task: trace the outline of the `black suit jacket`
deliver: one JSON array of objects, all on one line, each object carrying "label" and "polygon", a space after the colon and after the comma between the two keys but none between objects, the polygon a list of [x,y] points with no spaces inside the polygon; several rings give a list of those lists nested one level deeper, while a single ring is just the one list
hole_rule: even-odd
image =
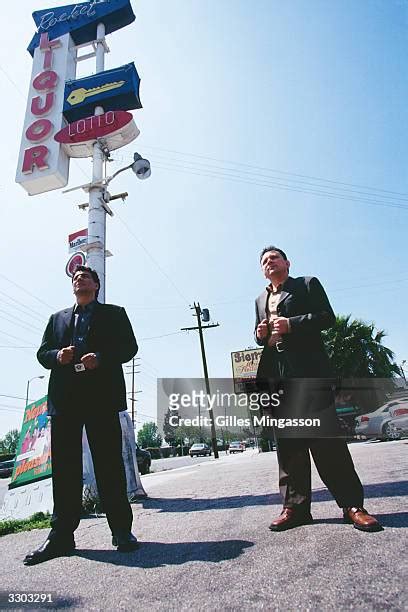
[{"label": "black suit jacket", "polygon": [[126,390],[122,364],[129,361],[137,352],[138,348],[131,325],[124,308],[115,305],[101,304],[97,302],[91,319],[87,343],[88,350],[99,354],[100,362],[96,369],[76,373],[72,364],[62,365],[57,362],[57,354],[59,350],[72,344],[73,328],[73,307],[58,312],[52,315],[47,325],[37,357],[42,366],[51,370],[48,393],[48,415],[68,414],[86,410],[96,414],[106,412],[117,412],[126,410]]},{"label": "black suit jacket", "polygon": [[[282,335],[282,342],[289,368],[287,375],[291,377],[318,378],[326,378],[332,376],[332,371],[320,332],[332,326],[335,321],[335,316],[323,287],[316,277],[303,277],[293,278],[289,276],[283,285],[281,295],[277,307],[277,315],[289,318],[291,333]],[[267,346],[266,341],[262,343],[256,338],[256,328],[263,319],[267,318],[266,307],[268,293],[266,289],[257,299],[255,305],[256,310],[255,339],[258,344],[265,345],[259,364],[257,379],[263,379],[277,376],[276,362],[278,357],[276,351]]]}]

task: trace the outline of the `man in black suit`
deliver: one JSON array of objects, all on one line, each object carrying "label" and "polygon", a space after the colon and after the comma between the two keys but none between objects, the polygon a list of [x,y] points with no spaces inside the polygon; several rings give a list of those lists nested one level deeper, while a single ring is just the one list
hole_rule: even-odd
[{"label": "man in black suit", "polygon": [[258,369],[257,378],[260,389],[281,392],[282,402],[273,416],[304,417],[321,416],[322,430],[314,430],[312,434],[302,433],[299,427],[294,434],[280,429],[275,431],[279,466],[279,486],[283,501],[283,512],[270,525],[271,531],[282,531],[314,521],[310,512],[311,496],[311,477],[310,450],[320,476],[343,512],[345,522],[354,524],[355,528],[364,531],[377,531],[382,529],[377,520],[363,508],[363,488],[356,472],[345,440],[335,436],[335,410],[330,378],[333,374],[320,332],[335,324],[335,317],[326,294],[318,279],[314,277],[289,277],[290,264],[284,251],[274,246],[268,246],[262,252],[260,258],[261,267],[265,277],[271,282],[256,301],[255,339],[258,344],[264,346]]},{"label": "man in black suit", "polygon": [[48,394],[48,413],[51,418],[51,441],[54,508],[51,523],[52,528],[45,543],[37,550],[27,555],[23,563],[30,565],[70,553],[75,549],[74,532],[79,525],[82,506],[83,473],[82,466],[82,433],[85,426],[94,466],[99,495],[112,533],[112,544],[122,551],[131,551],[137,547],[137,541],[131,532],[132,512],[127,496],[126,480],[122,454],[122,434],[118,412],[126,410],[126,391],[122,365],[133,357],[138,349],[131,325],[124,309],[118,306],[98,303],[97,298],[100,284],[97,272],[87,267],[79,265],[72,280],[76,302],[75,306],[53,314],[48,323],[36,357],[44,367],[51,370]]}]

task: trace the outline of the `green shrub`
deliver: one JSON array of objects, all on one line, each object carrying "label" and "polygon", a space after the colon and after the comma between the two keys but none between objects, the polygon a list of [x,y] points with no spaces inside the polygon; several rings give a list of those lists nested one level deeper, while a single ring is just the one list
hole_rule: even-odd
[{"label": "green shrub", "polygon": [[15,520],[12,519],[0,522],[0,536],[8,535],[8,534],[31,530],[41,528],[50,528],[50,521],[51,517],[49,513],[37,512],[27,519]]}]

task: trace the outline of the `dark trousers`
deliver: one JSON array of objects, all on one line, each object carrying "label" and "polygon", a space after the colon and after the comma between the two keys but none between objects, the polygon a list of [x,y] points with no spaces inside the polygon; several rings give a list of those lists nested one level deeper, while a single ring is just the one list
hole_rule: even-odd
[{"label": "dark trousers", "polygon": [[277,448],[279,467],[279,486],[285,507],[295,508],[306,512],[310,512],[311,496],[311,466],[309,450],[313,458],[320,477],[336,501],[339,507],[363,507],[363,488],[354,466],[349,450],[345,441],[338,438],[319,438],[313,439],[277,438]]},{"label": "dark trousers", "polygon": [[79,525],[82,508],[83,473],[82,458],[82,431],[85,426],[93,462],[99,495],[112,533],[120,531],[130,531],[132,523],[132,512],[127,496],[126,478],[122,455],[122,433],[118,413],[101,414],[83,417],[75,415],[51,416],[51,440],[54,507],[51,523],[52,528],[50,538],[71,539],[74,531]]}]

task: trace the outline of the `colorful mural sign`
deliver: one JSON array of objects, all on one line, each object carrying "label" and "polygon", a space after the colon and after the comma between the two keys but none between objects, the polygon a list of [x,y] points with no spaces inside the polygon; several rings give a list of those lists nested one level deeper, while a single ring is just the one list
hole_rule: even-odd
[{"label": "colorful mural sign", "polygon": [[51,448],[50,421],[47,415],[47,398],[46,396],[28,405],[25,410],[22,427],[19,440],[14,468],[9,488],[25,485],[44,478],[50,477],[52,473],[51,464]]}]

